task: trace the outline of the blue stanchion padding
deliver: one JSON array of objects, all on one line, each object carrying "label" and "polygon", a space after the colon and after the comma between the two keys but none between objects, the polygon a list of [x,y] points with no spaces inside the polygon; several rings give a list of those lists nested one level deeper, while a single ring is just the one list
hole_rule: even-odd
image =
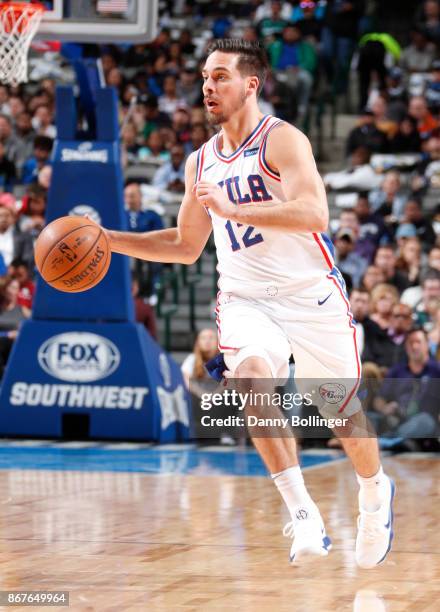
[{"label": "blue stanchion padding", "polygon": [[8,368],[2,381],[0,419],[0,435],[62,437],[63,415],[89,415],[89,434],[91,438],[118,440],[149,440],[165,442],[189,439],[189,402],[179,367],[157,344],[140,324],[124,323],[83,324],[64,322],[26,321],[21,328],[20,340],[13,349],[11,361],[20,367]]},{"label": "blue stanchion padding", "polygon": [[[48,223],[63,216],[88,212],[109,229],[126,229],[126,217],[124,213],[123,184],[117,123],[117,98],[113,88],[106,88],[97,94],[98,132],[104,140],[92,141],[56,140],[53,154],[53,177],[48,199],[46,218]],[[86,320],[125,321],[134,320],[133,302],[131,298],[129,264],[128,258],[113,254],[111,265],[105,279],[93,289],[82,293],[70,294],[54,290],[39,278],[32,316],[40,320]],[[63,119],[57,121],[59,133],[63,136],[70,135],[76,122],[76,111],[71,88],[59,88],[57,95],[57,117]]]},{"label": "blue stanchion padding", "polygon": [[[80,423],[89,437],[116,440],[153,440],[165,442],[188,438],[189,403],[179,366],[152,339],[143,326],[135,323],[128,258],[114,254],[107,276],[95,287],[82,293],[72,294],[56,291],[39,277],[31,320],[25,322],[15,343],[0,389],[0,435],[60,437],[69,432],[66,423]],[[111,229],[126,229],[123,199],[123,180],[120,158],[116,92],[110,87],[96,92],[96,140],[78,140],[76,104],[71,88],[60,88],[57,97],[57,124],[59,137],[54,146],[52,183],[49,193],[46,220],[50,222],[65,215],[88,213],[104,226]]]}]

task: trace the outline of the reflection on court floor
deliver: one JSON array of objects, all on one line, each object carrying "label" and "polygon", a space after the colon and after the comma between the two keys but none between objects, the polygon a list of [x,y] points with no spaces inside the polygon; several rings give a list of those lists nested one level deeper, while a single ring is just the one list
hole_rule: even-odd
[{"label": "reflection on court floor", "polygon": [[[102,444],[85,442],[63,443],[51,443],[38,441],[18,442],[1,441],[0,446],[0,470],[9,469],[54,470],[113,472],[136,472],[156,474],[176,473],[205,475],[226,474],[241,476],[266,476],[267,471],[256,451],[251,448],[236,449],[216,446],[205,448],[190,444],[156,446],[145,444]],[[307,468],[331,461],[340,460],[343,455],[329,451],[310,451],[302,454],[302,466]]]},{"label": "reflection on court floor", "polygon": [[[252,450],[197,449],[193,447],[150,447],[143,445],[51,444],[47,442],[0,443],[0,538],[1,590],[69,590],[71,610],[82,612],[132,612],[182,610],[196,612],[234,610],[265,612],[433,612],[438,610],[438,578],[440,574],[440,541],[438,499],[440,464],[438,455],[408,455],[384,458],[384,466],[396,481],[396,535],[392,552],[384,565],[368,572],[357,567],[354,558],[357,506],[357,484],[349,462],[327,452],[304,455],[305,475],[309,490],[318,503],[334,545],[329,557],[312,568],[295,568],[288,566],[289,541],[282,537],[282,527],[289,518],[281,500]],[[55,612],[67,609],[53,606]]]}]

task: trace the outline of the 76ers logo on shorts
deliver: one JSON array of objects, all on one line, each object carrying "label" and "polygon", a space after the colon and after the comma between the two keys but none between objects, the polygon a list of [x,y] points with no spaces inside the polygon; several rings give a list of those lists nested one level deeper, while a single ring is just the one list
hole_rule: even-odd
[{"label": "76ers logo on shorts", "polygon": [[344,385],[337,383],[325,383],[319,387],[319,392],[321,397],[328,403],[333,404],[337,404],[341,402],[344,398],[346,394],[346,389]]}]

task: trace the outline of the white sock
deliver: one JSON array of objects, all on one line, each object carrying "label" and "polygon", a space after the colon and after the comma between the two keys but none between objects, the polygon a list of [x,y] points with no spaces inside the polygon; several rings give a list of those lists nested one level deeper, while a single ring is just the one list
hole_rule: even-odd
[{"label": "white sock", "polygon": [[278,473],[270,474],[287,507],[291,516],[292,520],[295,520],[295,514],[299,506],[303,507],[310,512],[319,512],[315,504],[311,498],[306,488],[299,464],[286,469]]},{"label": "white sock", "polygon": [[381,465],[376,475],[369,477],[363,477],[358,474],[356,474],[358,482],[360,486],[359,501],[360,507],[367,512],[374,512],[379,510],[385,496],[384,488],[386,484],[386,478]]}]

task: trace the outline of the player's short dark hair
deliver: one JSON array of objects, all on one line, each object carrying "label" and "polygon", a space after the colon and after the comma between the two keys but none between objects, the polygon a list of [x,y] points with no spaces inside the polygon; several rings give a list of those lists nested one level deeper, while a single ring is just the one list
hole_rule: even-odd
[{"label": "player's short dark hair", "polygon": [[244,76],[257,76],[259,80],[257,95],[261,93],[269,68],[269,64],[266,52],[259,42],[253,42],[240,39],[216,39],[208,48],[207,57],[216,51],[224,53],[235,54],[239,55],[237,66],[240,72]]}]

